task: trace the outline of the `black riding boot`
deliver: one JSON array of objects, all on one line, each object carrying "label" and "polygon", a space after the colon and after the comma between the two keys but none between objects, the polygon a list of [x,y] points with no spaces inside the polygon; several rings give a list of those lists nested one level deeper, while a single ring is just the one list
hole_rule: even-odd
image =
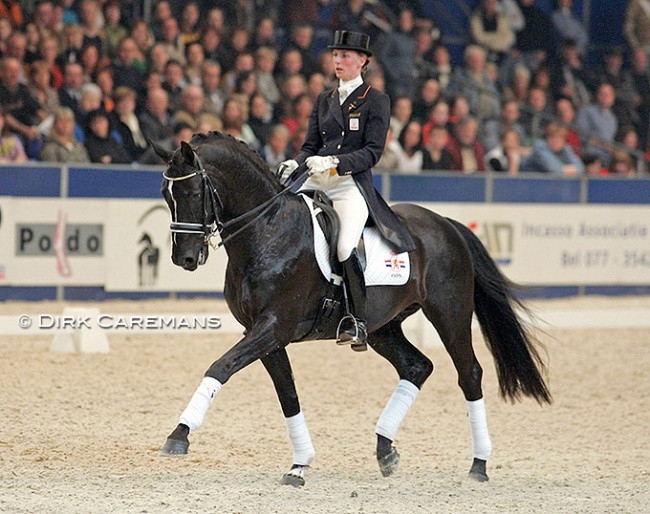
[{"label": "black riding boot", "polygon": [[355,248],[347,260],[342,262],[345,285],[347,293],[348,305],[348,314],[340,321],[338,332],[338,339],[337,344],[342,345],[351,344],[354,351],[362,351],[367,350],[366,301],[366,294],[364,273]]}]

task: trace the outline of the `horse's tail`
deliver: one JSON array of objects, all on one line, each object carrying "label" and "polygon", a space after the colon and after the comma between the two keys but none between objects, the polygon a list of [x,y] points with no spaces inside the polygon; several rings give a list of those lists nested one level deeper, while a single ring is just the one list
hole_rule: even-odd
[{"label": "horse's tail", "polygon": [[532,336],[515,309],[518,308],[529,314],[527,309],[516,295],[516,285],[503,275],[483,244],[471,230],[459,222],[449,219],[465,240],[471,253],[475,274],[474,309],[487,345],[494,357],[495,361],[501,396],[516,401],[523,395],[536,399],[540,403],[551,403],[551,396],[543,377],[545,366],[536,348],[538,342]]}]

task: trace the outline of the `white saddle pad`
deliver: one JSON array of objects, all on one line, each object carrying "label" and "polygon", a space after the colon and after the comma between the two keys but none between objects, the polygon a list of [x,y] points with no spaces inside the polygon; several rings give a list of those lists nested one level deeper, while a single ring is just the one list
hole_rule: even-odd
[{"label": "white saddle pad", "polygon": [[[405,285],[410,275],[410,262],[408,252],[397,254],[391,250],[376,227],[365,227],[364,232],[364,240],[367,265],[364,272],[366,286]],[[329,260],[329,246],[324,234],[316,217],[322,210],[315,206],[313,200],[305,195],[301,195],[307,204],[311,213],[314,232],[314,252],[321,271],[327,280],[332,279],[332,271]]]}]

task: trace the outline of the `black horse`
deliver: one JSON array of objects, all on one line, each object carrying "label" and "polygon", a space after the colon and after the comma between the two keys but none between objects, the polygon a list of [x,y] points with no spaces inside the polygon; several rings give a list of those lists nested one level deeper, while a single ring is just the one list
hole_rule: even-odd
[{"label": "black horse", "polygon": [[[304,484],[304,471],[315,455],[301,410],[286,349],[287,344],[309,338],[329,285],[320,272],[314,256],[312,222],[304,201],[284,188],[255,151],[231,137],[213,131],[207,135],[197,134],[173,153],[156,147],[157,154],[167,163],[161,190],[172,214],[172,261],[190,272],[206,261],[210,238],[218,229],[228,256],[224,296],[235,318],[245,327],[244,338],[210,366],[162,451],[166,455],[184,455],[189,448],[188,434],[200,424],[215,395],[232,375],[259,358],[272,378],[286,421],[293,450],[293,466],[281,481],[295,486]],[[412,275],[404,286],[369,287],[367,297],[369,346],[393,365],[401,379],[377,425],[377,457],[381,471],[386,477],[396,470],[400,458],[392,444],[395,433],[420,388],[432,372],[433,363],[406,339],[400,324],[419,309],[434,326],[453,361],[468,408],[474,458],[469,476],[479,481],[487,481],[486,464],[491,448],[483,405],[482,370],[474,354],[471,338],[471,322],[474,311],[496,364],[501,396],[513,401],[529,395],[541,404],[552,400],[543,377],[544,366],[533,339],[516,309],[524,307],[517,297],[514,285],[501,273],[478,238],[466,226],[413,204],[398,204],[393,209],[407,227],[417,246],[409,255]],[[334,333],[326,333],[318,339],[334,338]]]}]

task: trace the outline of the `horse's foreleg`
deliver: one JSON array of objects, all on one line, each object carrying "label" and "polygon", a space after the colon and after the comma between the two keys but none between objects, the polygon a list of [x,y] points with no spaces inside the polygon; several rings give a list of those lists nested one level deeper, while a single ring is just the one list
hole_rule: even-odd
[{"label": "horse's foreleg", "polygon": [[241,340],[225,354],[211,365],[187,406],[181,415],[177,426],[168,438],[162,450],[162,454],[168,456],[177,456],[187,454],[189,444],[188,435],[200,426],[212,402],[222,387],[232,375],[246,366],[268,354],[278,347],[274,333],[275,317],[266,317],[259,323]]},{"label": "horse's foreleg", "polygon": [[383,476],[390,476],[397,470],[399,463],[399,455],[397,451],[392,445],[400,425],[416,398],[422,385],[433,371],[433,363],[406,339],[401,328],[401,321],[395,320],[370,335],[370,341],[371,347],[390,362],[397,370],[400,380],[388,403],[384,409],[376,425],[377,443],[377,457],[380,470]]},{"label": "horse's foreleg", "polygon": [[261,359],[272,380],[282,408],[289,438],[293,449],[293,464],[291,468],[282,478],[280,484],[285,485],[291,485],[297,487],[303,486],[305,482],[304,477],[306,469],[313,461],[315,453],[304,416],[301,410],[294,382],[290,362],[286,350],[282,348],[271,353]]}]

